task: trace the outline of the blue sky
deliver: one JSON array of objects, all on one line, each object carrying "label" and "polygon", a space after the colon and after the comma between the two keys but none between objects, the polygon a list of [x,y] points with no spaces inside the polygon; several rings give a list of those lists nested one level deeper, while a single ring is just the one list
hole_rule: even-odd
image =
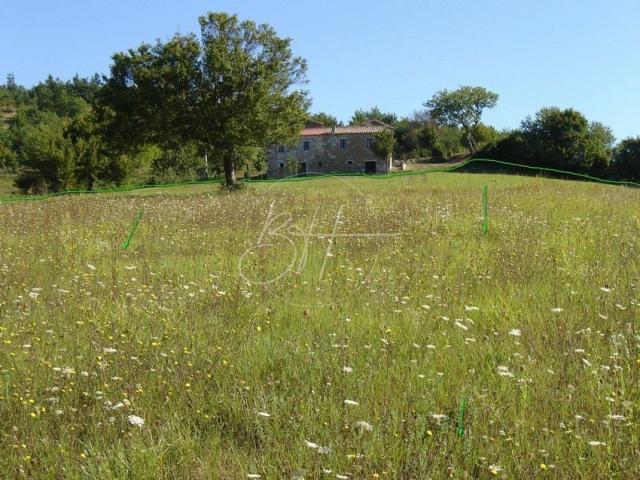
[{"label": "blue sky", "polygon": [[462,85],[481,85],[500,93],[499,105],[484,119],[499,128],[517,127],[523,118],[545,106],[573,107],[611,127],[618,139],[640,133],[640,0],[503,0],[355,0],[289,1],[279,0],[217,1],[179,0],[0,0],[0,80],[13,71],[19,84],[31,86],[50,74],[65,79],[77,74],[107,73],[112,53],[136,46],[141,42],[167,38],[176,32],[184,33],[197,31],[197,17],[207,11],[225,11],[273,25],[281,36],[292,37],[294,51],[308,60],[310,81],[307,86],[314,100],[313,111],[327,111],[346,121],[356,108],[379,107],[405,116],[415,110],[437,90]]}]

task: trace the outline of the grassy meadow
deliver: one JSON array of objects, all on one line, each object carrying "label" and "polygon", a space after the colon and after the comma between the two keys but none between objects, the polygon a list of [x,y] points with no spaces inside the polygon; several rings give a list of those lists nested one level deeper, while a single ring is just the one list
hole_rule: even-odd
[{"label": "grassy meadow", "polygon": [[[222,193],[213,185],[0,204],[0,479],[241,479],[640,478],[640,189],[519,176],[437,173],[393,178],[336,178],[252,184],[237,194]],[[489,187],[489,234],[482,234],[482,186]],[[140,209],[144,213],[127,249],[121,248]]]}]

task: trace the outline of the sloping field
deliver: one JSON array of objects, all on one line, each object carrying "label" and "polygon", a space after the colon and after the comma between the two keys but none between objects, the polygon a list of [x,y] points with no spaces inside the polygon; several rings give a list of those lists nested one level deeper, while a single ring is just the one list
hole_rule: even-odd
[{"label": "sloping field", "polygon": [[[69,197],[0,205],[0,478],[372,479],[479,478],[640,478],[640,234],[640,193],[639,189],[527,177],[439,173],[382,180],[352,177],[251,185],[238,194],[221,194],[212,184],[161,191]],[[482,187],[489,188],[489,233],[482,234]],[[140,225],[133,230],[134,217],[142,210]],[[132,233],[129,247],[121,245]]]}]

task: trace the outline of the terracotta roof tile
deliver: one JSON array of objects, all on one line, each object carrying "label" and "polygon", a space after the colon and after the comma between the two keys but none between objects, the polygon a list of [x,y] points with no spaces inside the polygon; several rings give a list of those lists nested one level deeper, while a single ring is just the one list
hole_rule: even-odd
[{"label": "terracotta roof tile", "polygon": [[305,136],[328,135],[332,134],[339,135],[358,134],[369,133],[377,133],[392,128],[390,126],[378,121],[370,120],[360,125],[346,126],[336,126],[335,128],[329,127],[315,127],[304,128],[301,132],[300,136]]}]

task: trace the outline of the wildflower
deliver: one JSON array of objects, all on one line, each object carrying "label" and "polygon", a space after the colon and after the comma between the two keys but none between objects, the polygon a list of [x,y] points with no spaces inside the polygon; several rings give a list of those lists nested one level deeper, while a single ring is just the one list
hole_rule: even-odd
[{"label": "wildflower", "polygon": [[261,475],[253,473],[249,473],[251,474],[247,474],[247,478],[254,479],[260,479],[261,477]]},{"label": "wildflower", "polygon": [[514,376],[512,372],[509,371],[508,367],[504,366],[498,366],[497,369],[499,375],[508,377],[512,377]]},{"label": "wildflower", "polygon": [[475,306],[465,306],[465,311],[478,311],[480,310],[479,307]]},{"label": "wildflower", "polygon": [[130,424],[136,426],[142,427],[145,423],[144,419],[138,416],[134,415],[130,415],[127,417]]},{"label": "wildflower", "polygon": [[431,414],[430,417],[431,418],[439,422],[447,419],[448,418],[447,415],[443,414]]},{"label": "wildflower", "polygon": [[357,430],[362,431],[373,431],[373,426],[367,422],[362,420],[355,422],[354,426]]},{"label": "wildflower", "polygon": [[456,320],[454,323],[456,326],[466,331],[467,329],[468,331],[468,327],[460,322],[459,320]]},{"label": "wildflower", "polygon": [[343,366],[342,371],[346,373],[351,373],[353,370],[353,368],[348,366]]},{"label": "wildflower", "polygon": [[605,446],[606,444],[605,442],[597,441],[590,441],[588,442],[590,446]]},{"label": "wildflower", "polygon": [[336,474],[336,478],[339,480],[348,480],[349,477],[346,475]]},{"label": "wildflower", "polygon": [[103,352],[106,353],[115,353],[118,351],[114,348],[110,347],[105,347],[104,349],[103,347]]},{"label": "wildflower", "polygon": [[306,446],[312,449],[317,449],[319,447],[316,443],[308,441],[305,441]]},{"label": "wildflower", "polygon": [[353,406],[357,406],[360,404],[357,402],[352,400],[346,399],[345,401],[344,399],[344,404],[347,405]]},{"label": "wildflower", "polygon": [[612,290],[609,288],[605,287],[601,287],[600,290],[606,293],[608,293]]},{"label": "wildflower", "polygon": [[542,463],[540,465],[541,470],[546,470],[547,468],[546,464]]},{"label": "wildflower", "polygon": [[498,473],[498,472],[502,471],[502,467],[501,467],[498,465],[491,464],[489,467],[490,472],[494,475],[497,475]]},{"label": "wildflower", "polygon": [[521,330],[519,329],[512,329],[509,331],[509,335],[514,336],[521,336]]},{"label": "wildflower", "polygon": [[269,413],[265,412],[258,412],[257,414],[260,416],[267,418],[269,418],[271,415]]},{"label": "wildflower", "polygon": [[557,307],[553,308],[550,310],[554,313],[559,313],[563,311],[563,308]]}]

